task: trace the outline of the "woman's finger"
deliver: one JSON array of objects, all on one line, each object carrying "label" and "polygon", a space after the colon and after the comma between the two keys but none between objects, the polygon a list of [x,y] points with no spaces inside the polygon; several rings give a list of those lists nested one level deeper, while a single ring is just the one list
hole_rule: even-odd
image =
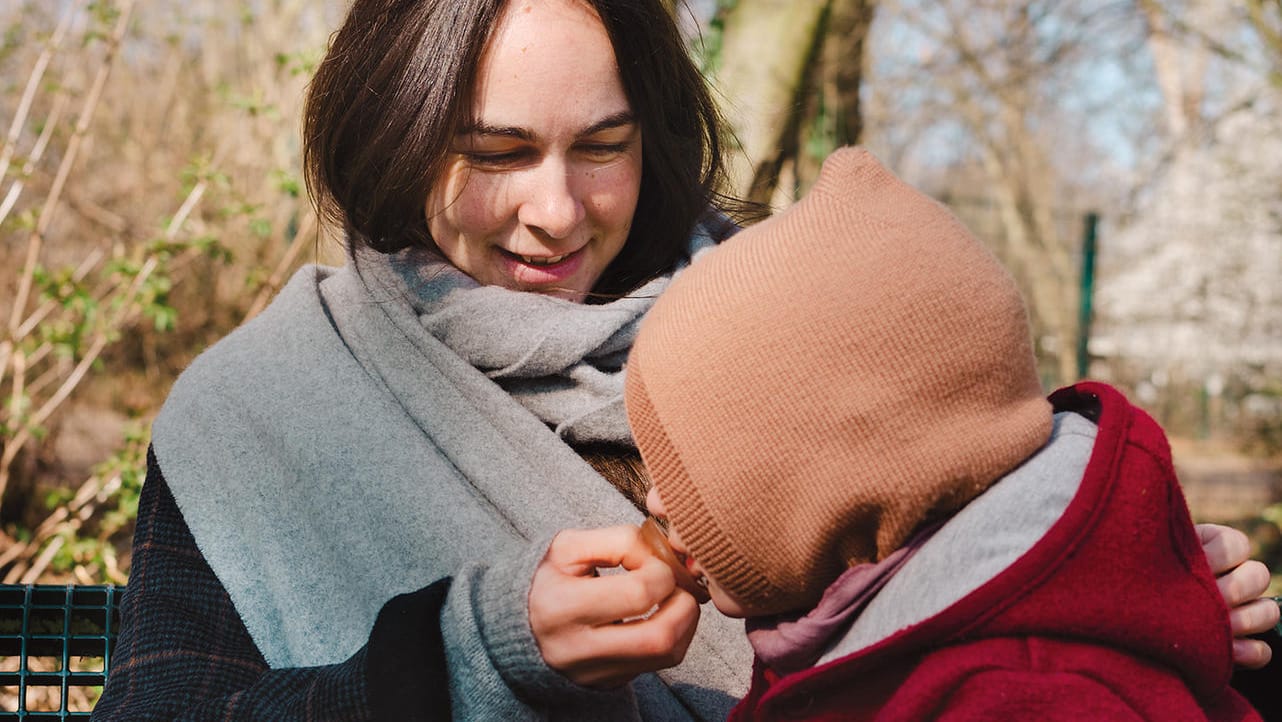
[{"label": "woman's finger", "polygon": [[582,576],[590,574],[597,568],[609,568],[620,566],[626,569],[634,569],[654,556],[641,538],[639,530],[636,526],[616,526],[596,529],[567,529],[557,534],[550,545],[545,560],[568,574]]},{"label": "woman's finger", "polygon": [[1262,598],[1230,609],[1230,623],[1235,637],[1239,637],[1266,632],[1279,623],[1279,605],[1271,598]]},{"label": "woman's finger", "polygon": [[[536,631],[555,630],[566,625],[594,626],[645,615],[672,593],[675,583],[671,569],[654,555],[641,539],[636,527],[613,527],[604,529],[563,531],[554,538],[544,559],[536,571],[530,594],[530,612],[532,624],[541,625]],[[587,576],[602,566],[623,566],[624,573]]]},{"label": "woman's finger", "polygon": [[[1258,599],[1266,590],[1270,581],[1269,571],[1263,563],[1253,560],[1249,560],[1217,578],[1217,584],[1228,607],[1233,608]],[[1235,626],[1235,636],[1241,636],[1237,631]]]},{"label": "woman's finger", "polygon": [[611,687],[625,683],[639,674],[675,666],[681,662],[693,638],[700,613],[699,605],[689,593],[677,589],[647,618],[626,623],[600,626],[581,634],[578,643],[579,658],[569,662],[561,671],[578,683],[594,687]]},{"label": "woman's finger", "polygon": [[1240,565],[1250,557],[1250,543],[1245,534],[1234,528],[1216,524],[1197,524],[1196,528],[1205,554],[1214,574],[1219,575]]},{"label": "woman's finger", "polygon": [[575,623],[590,626],[613,624],[621,620],[646,616],[672,594],[677,587],[670,568],[656,558],[650,558],[631,571],[588,578],[573,578],[568,580],[568,585],[575,601],[572,608],[566,607],[565,616]]},{"label": "woman's finger", "polygon": [[[555,537],[532,579],[528,598],[530,626],[546,663],[574,682],[592,686],[612,686],[624,683],[638,674],[668,667],[683,657],[698,617],[697,605],[689,594],[677,589],[672,570],[643,543],[637,527],[614,527],[605,529],[563,531]],[[601,576],[588,576],[598,567],[623,566],[623,572]]]},{"label": "woman's finger", "polygon": [[682,660],[695,631],[700,613],[699,605],[693,596],[683,590],[675,590],[663,600],[655,611],[646,618],[622,624],[605,626],[600,630],[602,643],[617,648],[630,650],[636,657],[651,660],[663,667],[673,666]]},{"label": "woman's finger", "polygon": [[1251,639],[1234,639],[1232,650],[1233,661],[1236,667],[1247,669],[1259,669],[1267,665],[1271,660],[1272,650],[1265,641]]}]

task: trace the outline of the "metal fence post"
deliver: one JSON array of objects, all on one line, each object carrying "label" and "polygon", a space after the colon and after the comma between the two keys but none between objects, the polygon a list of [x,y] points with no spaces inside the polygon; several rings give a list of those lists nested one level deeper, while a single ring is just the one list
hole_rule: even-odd
[{"label": "metal fence post", "polygon": [[1092,315],[1092,305],[1095,261],[1097,246],[1097,230],[1099,219],[1098,213],[1090,212],[1084,216],[1084,234],[1083,238],[1078,327],[1078,338],[1076,355],[1078,379],[1086,378],[1089,371],[1089,353],[1088,348]]}]

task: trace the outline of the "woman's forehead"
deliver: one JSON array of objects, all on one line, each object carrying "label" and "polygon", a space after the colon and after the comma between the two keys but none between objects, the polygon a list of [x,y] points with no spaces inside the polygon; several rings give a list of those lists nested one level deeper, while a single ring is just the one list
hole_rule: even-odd
[{"label": "woman's forehead", "polygon": [[580,131],[605,117],[628,113],[632,110],[623,87],[610,38],[594,9],[582,0],[516,0],[505,7],[479,67],[471,110],[471,126],[529,128],[539,135],[554,130],[550,127],[541,130],[535,126],[571,126]]},{"label": "woman's forehead", "polygon": [[[603,41],[613,59],[613,50],[601,19],[594,7],[583,0],[513,0],[504,5],[500,12],[484,55],[490,56],[506,48],[521,56],[569,41],[582,42],[598,38]],[[600,50],[595,43],[583,46],[572,45],[566,50],[586,55]]]}]

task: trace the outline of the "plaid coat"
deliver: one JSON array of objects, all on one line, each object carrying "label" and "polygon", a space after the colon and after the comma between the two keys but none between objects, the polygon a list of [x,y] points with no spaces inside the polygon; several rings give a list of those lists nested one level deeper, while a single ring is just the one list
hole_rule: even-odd
[{"label": "plaid coat", "polygon": [[379,720],[408,721],[450,719],[448,681],[438,616],[450,582],[445,578],[421,590],[391,599],[380,611],[367,644],[344,662],[320,667],[270,669],[245,628],[229,596],[201,554],[167,486],[153,454],[149,453],[147,476],[140,501],[129,583],[121,603],[122,629],[112,656],[109,678],[92,720],[256,720],[324,722]]}]

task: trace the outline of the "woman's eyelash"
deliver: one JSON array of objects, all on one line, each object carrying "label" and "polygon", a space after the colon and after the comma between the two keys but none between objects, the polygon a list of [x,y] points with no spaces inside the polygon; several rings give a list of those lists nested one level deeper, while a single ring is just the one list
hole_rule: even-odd
[{"label": "woman's eyelash", "polygon": [[[532,152],[525,150],[486,152],[480,151],[466,151],[460,154],[473,164],[495,166],[523,162],[532,156]],[[591,143],[578,146],[579,150],[590,155],[613,155],[625,152],[631,147],[631,141],[623,141],[616,143]]]},{"label": "woman's eyelash", "polygon": [[471,162],[481,164],[500,164],[514,162],[524,159],[528,154],[521,151],[510,151],[506,152],[466,152],[462,154]]},{"label": "woman's eyelash", "polygon": [[630,146],[630,141],[607,144],[588,144],[582,147],[592,153],[618,153],[626,151]]}]

